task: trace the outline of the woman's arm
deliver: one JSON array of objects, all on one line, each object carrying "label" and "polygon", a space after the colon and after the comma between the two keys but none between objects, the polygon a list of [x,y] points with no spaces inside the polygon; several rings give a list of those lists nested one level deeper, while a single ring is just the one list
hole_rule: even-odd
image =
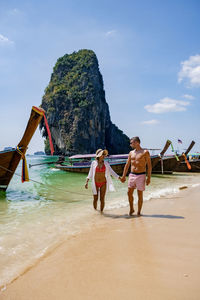
[{"label": "woman's arm", "polygon": [[86,190],[88,187],[89,178],[90,180],[92,178],[93,170],[93,163],[95,162],[92,162],[90,168],[87,178],[86,177],[86,182],[85,186]]},{"label": "woman's arm", "polygon": [[107,165],[109,169],[110,175],[111,175],[116,178],[119,179],[120,177],[112,168],[108,162],[107,161]]},{"label": "woman's arm", "polygon": [[87,181],[90,181],[88,180],[92,178],[93,168],[94,160],[91,164],[89,172],[87,177]]}]

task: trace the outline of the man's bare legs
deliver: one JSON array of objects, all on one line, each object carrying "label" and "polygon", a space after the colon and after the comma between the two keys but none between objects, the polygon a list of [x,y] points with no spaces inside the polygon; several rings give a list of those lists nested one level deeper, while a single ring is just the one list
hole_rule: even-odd
[{"label": "man's bare legs", "polygon": [[134,188],[128,188],[128,196],[130,208],[129,216],[130,214],[131,216],[134,212],[133,200],[134,200],[133,196]]},{"label": "man's bare legs", "polygon": [[137,215],[140,216],[143,203],[143,191],[141,191],[137,190],[138,198],[138,210]]},{"label": "man's bare legs", "polygon": [[102,213],[105,205],[105,198],[106,188],[106,184],[104,184],[100,189],[100,203],[101,201],[100,208],[100,209]]}]

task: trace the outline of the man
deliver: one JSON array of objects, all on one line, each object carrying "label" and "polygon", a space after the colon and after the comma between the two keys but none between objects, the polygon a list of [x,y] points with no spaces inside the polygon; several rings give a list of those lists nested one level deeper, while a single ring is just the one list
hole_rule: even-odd
[{"label": "man", "polygon": [[[145,189],[145,180],[147,185],[151,184],[150,183],[151,175],[151,160],[150,155],[148,150],[141,148],[140,144],[140,140],[139,137],[133,137],[130,141],[130,145],[134,150],[130,151],[128,158],[128,159],[124,168],[123,175],[121,179],[122,183],[126,181],[126,175],[131,164],[131,171],[129,175],[128,186],[128,197],[130,206],[130,210],[129,215],[132,215],[134,212],[133,199],[134,201],[133,195],[134,189],[137,189],[138,197],[138,210],[137,215],[140,216],[143,203],[143,192]],[[146,165],[148,169],[147,176],[147,180],[146,177]]]}]

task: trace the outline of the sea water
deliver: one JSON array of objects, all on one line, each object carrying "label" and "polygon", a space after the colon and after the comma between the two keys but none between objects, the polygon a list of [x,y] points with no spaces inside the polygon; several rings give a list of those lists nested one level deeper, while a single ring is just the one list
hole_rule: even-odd
[{"label": "sea water", "polygon": [[[29,176],[31,180],[22,184],[20,179],[21,169],[21,165],[19,165],[6,193],[0,193],[0,285],[1,289],[5,288],[7,284],[13,280],[37,262],[42,257],[69,237],[95,225],[98,224],[97,212],[93,210],[92,203],[92,199],[91,182],[87,191],[84,187],[86,178],[86,174],[80,174],[67,172],[56,169],[51,164],[44,164],[29,168]],[[190,173],[177,173],[172,175],[152,175],[151,184],[147,188],[144,194],[144,201],[148,201],[152,198],[159,198],[171,194],[177,193],[180,187],[185,185],[189,186],[200,184],[200,174]],[[111,193],[107,193],[106,200],[105,211],[127,206],[127,214],[128,212],[127,187],[127,182],[123,184],[115,179],[113,179],[116,191]],[[27,163],[31,165],[56,160],[56,158],[51,158],[44,156],[27,156]],[[135,200],[137,203],[137,196]]]}]

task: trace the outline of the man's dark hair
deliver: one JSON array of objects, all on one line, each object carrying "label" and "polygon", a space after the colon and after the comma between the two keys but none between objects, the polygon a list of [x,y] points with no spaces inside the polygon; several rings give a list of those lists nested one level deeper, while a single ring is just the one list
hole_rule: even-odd
[{"label": "man's dark hair", "polygon": [[140,139],[137,135],[136,137],[132,137],[131,140],[131,141],[135,141],[139,143],[140,143]]}]

